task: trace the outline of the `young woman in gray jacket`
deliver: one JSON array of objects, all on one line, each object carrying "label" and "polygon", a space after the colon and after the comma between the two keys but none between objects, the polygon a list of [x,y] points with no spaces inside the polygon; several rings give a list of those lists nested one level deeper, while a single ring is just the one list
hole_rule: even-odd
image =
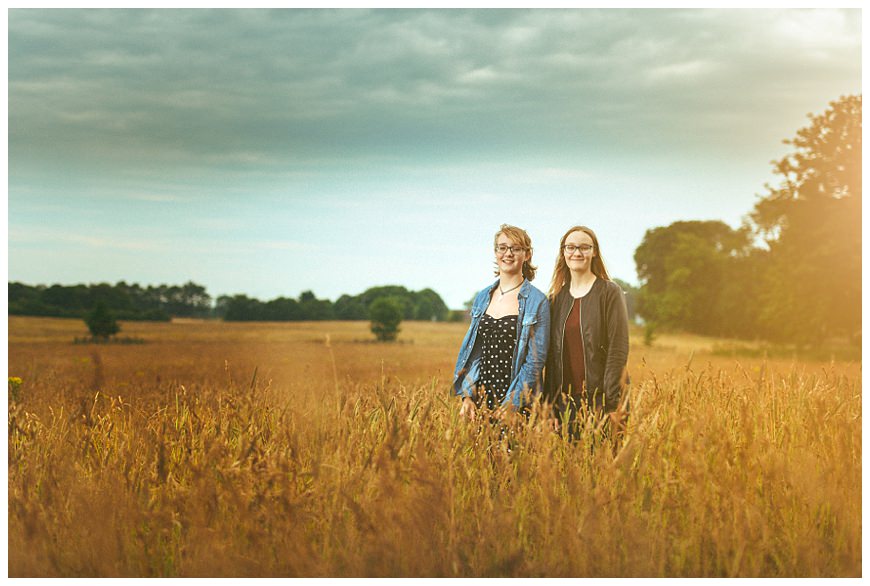
[{"label": "young woman in gray jacket", "polygon": [[549,349],[545,373],[545,397],[554,403],[558,420],[573,421],[578,412],[610,417],[615,428],[620,430],[627,404],[627,397],[623,397],[627,382],[626,369],[629,347],[627,308],[622,290],[608,275],[595,233],[586,226],[573,226],[562,237],[549,295],[551,320]]}]

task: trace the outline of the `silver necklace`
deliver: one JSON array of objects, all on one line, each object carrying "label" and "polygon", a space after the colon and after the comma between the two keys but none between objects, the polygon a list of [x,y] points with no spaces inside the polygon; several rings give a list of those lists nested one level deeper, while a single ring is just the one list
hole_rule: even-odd
[{"label": "silver necklace", "polygon": [[507,293],[512,291],[520,287],[523,283],[522,282],[517,285],[507,290],[502,290],[501,285],[499,285],[499,290],[501,294],[501,296],[503,296]]}]

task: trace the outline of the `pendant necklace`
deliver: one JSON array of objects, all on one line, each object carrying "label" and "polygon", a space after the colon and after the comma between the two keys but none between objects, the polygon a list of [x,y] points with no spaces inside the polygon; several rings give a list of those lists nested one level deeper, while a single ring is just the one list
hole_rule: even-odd
[{"label": "pendant necklace", "polygon": [[502,297],[507,293],[512,291],[520,287],[523,283],[524,282],[520,282],[519,284],[507,290],[503,290],[499,284],[499,290],[501,294]]}]

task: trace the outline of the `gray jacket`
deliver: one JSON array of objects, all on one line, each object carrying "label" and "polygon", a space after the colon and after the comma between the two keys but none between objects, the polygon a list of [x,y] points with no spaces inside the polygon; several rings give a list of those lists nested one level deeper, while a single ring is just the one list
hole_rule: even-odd
[{"label": "gray jacket", "polygon": [[[597,278],[591,289],[583,298],[581,309],[581,325],[585,364],[586,399],[590,407],[610,412],[616,409],[628,379],[625,372],[629,349],[628,320],[624,293],[615,282]],[[572,306],[573,299],[566,285],[551,302],[551,321],[549,351],[546,364],[544,389],[546,398],[558,404],[562,392],[563,378],[562,357],[565,325]]]}]

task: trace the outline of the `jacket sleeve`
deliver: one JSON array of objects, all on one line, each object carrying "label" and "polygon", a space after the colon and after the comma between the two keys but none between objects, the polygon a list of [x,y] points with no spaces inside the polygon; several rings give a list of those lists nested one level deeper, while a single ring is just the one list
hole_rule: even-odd
[{"label": "jacket sleeve", "polygon": [[622,290],[615,284],[607,290],[605,305],[607,345],[607,354],[604,377],[605,401],[605,412],[610,412],[616,409],[620,401],[624,385],[629,348],[628,320],[626,304]]},{"label": "jacket sleeve", "polygon": [[512,404],[516,409],[521,406],[524,392],[539,393],[542,387],[542,373],[548,353],[550,322],[550,311],[548,299],[544,299],[539,305],[536,312],[536,320],[529,333],[529,349],[516,377],[511,384],[502,405]]},{"label": "jacket sleeve", "polygon": [[454,371],[453,384],[453,393],[459,396],[473,398],[475,378],[479,374],[473,366],[473,362],[476,346],[471,344],[471,339],[476,334],[476,330],[479,324],[473,314],[479,307],[487,293],[486,289],[477,293],[472,304],[472,319],[461,345]]},{"label": "jacket sleeve", "polygon": [[474,327],[473,319],[462,342],[454,371],[453,384],[453,391],[455,395],[471,397],[472,393],[469,385],[466,381],[468,370],[465,366],[469,358],[468,354],[471,350],[466,349],[469,343]]}]

